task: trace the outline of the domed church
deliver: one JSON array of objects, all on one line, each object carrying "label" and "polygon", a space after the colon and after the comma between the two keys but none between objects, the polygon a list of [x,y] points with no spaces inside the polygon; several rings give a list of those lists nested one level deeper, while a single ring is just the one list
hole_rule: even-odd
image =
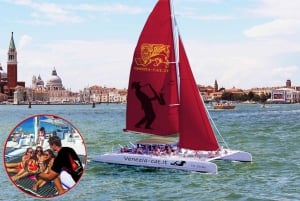
[{"label": "domed church", "polygon": [[34,76],[33,75],[32,82],[32,89],[44,89],[44,82],[41,77],[40,74],[38,77]]},{"label": "domed church", "polygon": [[50,78],[47,82],[46,87],[47,90],[62,90],[64,89],[61,78],[58,76],[56,71],[55,66],[53,70],[52,69],[52,74]]}]

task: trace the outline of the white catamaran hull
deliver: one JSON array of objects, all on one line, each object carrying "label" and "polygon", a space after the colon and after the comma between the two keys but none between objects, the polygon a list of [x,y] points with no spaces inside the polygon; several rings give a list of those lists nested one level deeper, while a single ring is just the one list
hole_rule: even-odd
[{"label": "white catamaran hull", "polygon": [[127,153],[108,153],[102,155],[96,156],[93,160],[97,162],[101,162],[117,164],[128,165],[148,167],[161,168],[173,169],[186,171],[190,171],[217,174],[217,165],[213,163],[206,160],[202,160],[198,158],[185,157],[179,156],[162,156],[146,155]]},{"label": "white catamaran hull", "polygon": [[251,154],[247,152],[236,150],[224,149],[220,152],[215,153],[209,152],[205,152],[201,153],[197,156],[190,154],[186,156],[180,155],[164,155],[160,156],[140,154],[128,153],[119,153],[121,152],[113,153],[108,153],[101,155],[96,156],[92,159],[97,162],[102,162],[107,163],[127,165],[148,167],[161,168],[174,169],[178,170],[199,172],[217,174],[218,170],[217,165],[210,161],[217,160],[224,160],[246,162],[251,162],[252,158]]},{"label": "white catamaran hull", "polygon": [[224,150],[229,152],[227,154],[220,157],[219,159],[222,160],[238,161],[243,162],[251,162],[252,160],[252,155],[249,153],[244,151],[240,151],[234,150],[236,151],[230,150],[226,150],[226,149]]}]

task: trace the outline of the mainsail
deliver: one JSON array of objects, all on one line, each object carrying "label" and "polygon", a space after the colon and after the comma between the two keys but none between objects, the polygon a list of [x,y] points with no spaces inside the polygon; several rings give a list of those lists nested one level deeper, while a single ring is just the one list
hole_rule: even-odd
[{"label": "mainsail", "polygon": [[134,53],[130,74],[128,89],[126,124],[126,130],[134,131],[165,136],[178,133],[178,103],[177,82],[175,64],[175,60],[173,44],[172,21],[171,17],[170,2],[166,0],[160,0],[156,5],[149,17],[142,31],[136,47]]},{"label": "mainsail", "polygon": [[[194,78],[179,34],[174,34],[175,28],[174,16],[172,12],[171,4],[170,0],[159,0],[149,17],[143,29],[134,52],[130,75],[128,90],[126,121],[126,130],[135,132],[139,132],[164,136],[179,133],[179,147],[195,150],[217,150],[219,146],[209,120],[207,116],[205,107],[202,101]],[[178,54],[180,58],[176,58]]]}]

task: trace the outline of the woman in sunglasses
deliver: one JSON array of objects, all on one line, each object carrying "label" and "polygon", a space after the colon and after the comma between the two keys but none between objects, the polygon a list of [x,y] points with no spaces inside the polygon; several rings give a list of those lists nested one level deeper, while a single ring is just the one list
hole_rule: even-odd
[{"label": "woman in sunglasses", "polygon": [[[55,156],[52,150],[51,149],[47,149],[47,150],[43,152],[42,158],[40,162],[39,161],[40,172],[43,172],[48,173],[48,172],[51,168],[52,167]],[[35,191],[39,190],[37,189],[43,186],[47,183],[47,180],[41,179],[43,178],[38,178],[38,179],[33,185],[32,189]]]},{"label": "woman in sunglasses", "polygon": [[27,176],[32,175],[34,178],[34,174],[35,176],[36,172],[39,172],[39,165],[37,155],[35,151],[34,153],[32,149],[32,154],[31,154],[29,159],[25,162],[25,164],[21,170],[15,175],[12,177],[11,177],[13,181],[16,181]]},{"label": "woman in sunglasses", "polygon": [[24,169],[26,162],[34,155],[34,151],[33,148],[29,147],[26,151],[22,157],[21,161],[20,162],[10,163],[6,163],[7,172],[10,173],[17,173],[21,170]]}]

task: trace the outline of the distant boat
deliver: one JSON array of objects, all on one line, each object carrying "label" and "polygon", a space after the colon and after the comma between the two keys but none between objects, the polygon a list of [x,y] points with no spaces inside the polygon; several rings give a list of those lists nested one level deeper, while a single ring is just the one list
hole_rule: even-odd
[{"label": "distant boat", "polygon": [[218,109],[216,110],[221,109],[235,109],[236,106],[232,103],[230,102],[219,102],[221,103],[217,103],[214,105],[214,109]]},{"label": "distant boat", "polygon": [[[135,50],[131,68],[128,90],[126,121],[126,127],[123,131],[141,134],[149,134],[157,136],[124,146],[120,145],[120,149],[116,151],[95,156],[92,160],[99,162],[127,165],[174,169],[187,171],[211,173],[217,173],[217,165],[211,161],[215,160],[252,161],[252,157],[250,153],[245,152],[222,147],[217,140],[209,118],[209,116],[197,87],[178,29],[172,7],[171,0],[159,0],[149,17],[144,27]],[[180,137],[167,137],[176,135]]]}]

